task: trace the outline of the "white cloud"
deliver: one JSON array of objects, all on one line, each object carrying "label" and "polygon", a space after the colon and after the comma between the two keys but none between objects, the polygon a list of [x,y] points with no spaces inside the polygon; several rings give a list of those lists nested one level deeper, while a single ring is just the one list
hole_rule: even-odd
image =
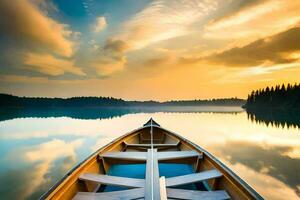
[{"label": "white cloud", "polygon": [[97,33],[101,32],[102,31],[106,28],[107,24],[106,18],[102,16],[100,18],[99,16],[96,20],[96,23],[94,27],[94,31]]},{"label": "white cloud", "polygon": [[140,49],[147,46],[157,42],[181,36],[191,33],[194,30],[190,27],[194,24],[193,23],[201,21],[202,17],[207,15],[216,9],[217,5],[216,1],[212,1],[208,0],[207,1],[193,0],[174,0],[170,1],[166,0],[156,0],[148,5],[148,6],[134,16],[128,21],[123,25],[122,34],[115,37],[127,42],[131,45],[132,49]]}]

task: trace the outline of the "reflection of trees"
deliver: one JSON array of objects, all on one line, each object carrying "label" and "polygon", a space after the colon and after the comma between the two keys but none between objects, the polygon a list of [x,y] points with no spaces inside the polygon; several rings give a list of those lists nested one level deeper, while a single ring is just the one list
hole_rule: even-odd
[{"label": "reflection of trees", "polygon": [[280,109],[274,110],[267,109],[265,110],[247,109],[248,120],[249,119],[253,122],[261,123],[265,123],[268,127],[270,125],[272,126],[285,128],[284,127],[290,128],[291,127],[297,128],[296,127],[300,128],[300,110],[294,110],[296,111],[288,110],[290,111],[282,110],[278,110]]},{"label": "reflection of trees", "polygon": [[275,146],[268,148],[264,148],[256,144],[244,142],[228,142],[223,146],[218,146],[218,151],[221,152],[222,156],[230,159],[228,160],[233,164],[240,163],[249,167],[258,172],[262,172],[274,177],[279,180],[293,188],[298,196],[300,196],[300,189],[297,187],[300,183],[300,173],[298,173],[300,168],[300,159],[288,157],[286,154],[294,149],[292,147],[284,146]]},{"label": "reflection of trees", "polygon": [[77,107],[71,108],[4,108],[0,108],[0,121],[2,121],[16,118],[20,118],[37,117],[41,118],[52,117],[68,117],[78,119],[103,119],[123,116],[123,115],[127,114],[136,113],[143,113],[166,112],[175,112],[190,113],[205,112],[224,113],[237,114],[239,111],[233,108],[237,108],[232,106],[232,110],[228,109],[222,110],[223,107],[218,107],[220,111],[216,112],[217,111],[206,110],[206,107],[193,107],[185,106],[187,107],[173,106],[161,106],[157,107],[104,107],[106,108],[101,107],[75,108]]}]

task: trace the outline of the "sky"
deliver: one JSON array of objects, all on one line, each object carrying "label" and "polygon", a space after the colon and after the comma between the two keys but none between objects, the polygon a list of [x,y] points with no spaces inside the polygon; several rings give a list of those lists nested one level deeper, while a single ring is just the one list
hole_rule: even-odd
[{"label": "sky", "polygon": [[300,1],[292,0],[16,0],[12,1],[0,0],[0,92],[23,96],[68,97],[75,96],[110,96],[132,100],[160,100],[198,99],[232,97],[245,98],[252,90],[284,83],[300,83]]}]

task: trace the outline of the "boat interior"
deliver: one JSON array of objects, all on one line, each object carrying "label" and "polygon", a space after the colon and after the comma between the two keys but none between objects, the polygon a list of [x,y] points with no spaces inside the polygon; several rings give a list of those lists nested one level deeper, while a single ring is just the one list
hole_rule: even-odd
[{"label": "boat interior", "polygon": [[160,127],[154,120],[150,119],[143,127],[138,129],[119,138],[102,148],[90,157],[80,164],[72,171],[54,188],[49,192],[45,199],[63,199],[84,200],[107,199],[145,199],[149,200],[168,199],[257,199],[255,194],[245,186],[238,177],[234,177],[229,170],[225,168],[218,161],[204,150],[174,133],[168,131]]}]

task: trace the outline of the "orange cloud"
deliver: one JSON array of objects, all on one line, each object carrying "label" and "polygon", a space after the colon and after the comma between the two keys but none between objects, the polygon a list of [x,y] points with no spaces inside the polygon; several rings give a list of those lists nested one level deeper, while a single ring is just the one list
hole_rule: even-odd
[{"label": "orange cloud", "polygon": [[35,5],[32,1],[26,0],[16,0],[12,2],[10,1],[0,1],[0,30],[2,34],[13,39],[24,43],[25,42],[27,46],[33,46],[36,48],[48,50],[52,51],[57,54],[68,57],[72,55],[74,50],[73,51],[74,44],[69,38],[73,32],[69,30],[67,25],[58,22],[49,17],[45,13],[40,10],[37,2],[42,2],[40,1],[34,1]]},{"label": "orange cloud", "polygon": [[127,62],[127,60],[126,56],[122,55],[118,55],[114,56],[110,55],[111,56],[102,57],[96,60],[92,63],[92,65],[96,70],[98,74],[98,75],[103,76],[103,77],[108,76],[123,69]]},{"label": "orange cloud", "polygon": [[48,75],[55,76],[61,75],[67,72],[70,73],[77,75],[84,76],[85,74],[82,70],[74,65],[74,62],[69,60],[56,58],[53,56],[49,54],[45,54],[27,53],[24,60],[24,64],[27,64],[26,68],[35,71]]},{"label": "orange cloud", "polygon": [[260,38],[267,37],[286,30],[294,26],[299,23],[300,19],[299,11],[300,9],[300,1],[272,0],[268,0],[266,1],[258,1],[252,5],[244,7],[244,8],[216,20],[214,20],[207,24],[204,28],[203,36],[207,39],[211,39],[232,40],[235,45],[244,45]]},{"label": "orange cloud", "polygon": [[124,24],[122,28],[122,33],[116,37],[127,42],[131,45],[131,49],[140,49],[157,42],[189,34],[194,30],[191,27],[193,23],[199,21],[206,16],[211,12],[215,10],[217,6],[217,2],[209,0],[208,1],[192,0],[188,1],[176,0],[171,1],[155,1],[149,4],[149,5],[126,22]]},{"label": "orange cloud", "polygon": [[300,27],[295,27],[281,33],[277,34],[273,36],[258,40],[247,45],[242,47],[237,47],[218,53],[212,55],[207,58],[208,60],[218,64],[223,64],[227,66],[256,66],[261,65],[268,62],[270,66],[275,63],[279,64],[282,63],[291,63],[299,61],[299,57],[295,58],[288,56],[289,54],[300,51]]}]

